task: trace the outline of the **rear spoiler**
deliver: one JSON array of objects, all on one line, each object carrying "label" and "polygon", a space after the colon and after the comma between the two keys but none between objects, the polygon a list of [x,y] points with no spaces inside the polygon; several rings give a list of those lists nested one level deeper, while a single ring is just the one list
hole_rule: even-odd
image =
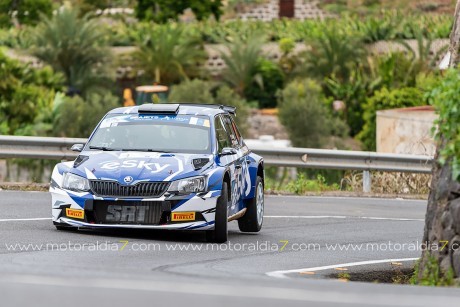
[{"label": "rear spoiler", "polygon": [[198,107],[209,108],[220,109],[236,116],[236,107],[223,105],[211,104],[207,104],[189,103],[180,103],[180,106],[194,106]]}]

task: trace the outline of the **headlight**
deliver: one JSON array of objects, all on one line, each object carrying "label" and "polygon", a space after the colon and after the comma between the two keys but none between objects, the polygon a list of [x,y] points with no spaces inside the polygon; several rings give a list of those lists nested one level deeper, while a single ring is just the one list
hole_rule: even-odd
[{"label": "headlight", "polygon": [[170,192],[176,192],[182,194],[188,194],[193,193],[204,192],[206,189],[206,179],[203,175],[199,177],[192,177],[179,180],[172,182],[168,190]]},{"label": "headlight", "polygon": [[77,175],[70,173],[66,173],[64,176],[63,181],[62,188],[73,191],[82,192],[91,190],[90,189],[89,182],[87,179]]}]

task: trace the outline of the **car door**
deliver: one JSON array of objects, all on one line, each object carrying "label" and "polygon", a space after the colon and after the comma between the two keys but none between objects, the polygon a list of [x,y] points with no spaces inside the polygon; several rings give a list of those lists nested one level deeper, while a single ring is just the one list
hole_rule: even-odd
[{"label": "car door", "polygon": [[251,179],[249,171],[249,166],[251,162],[249,158],[250,151],[243,139],[238,129],[233,117],[229,116],[233,129],[238,140],[239,148],[239,152],[241,155],[241,167],[242,165],[241,176],[242,176],[241,180],[243,183],[241,186],[241,190],[240,192],[242,199],[247,199],[251,191],[252,185],[256,183],[251,183]]},{"label": "car door", "polygon": [[243,202],[244,196],[247,186],[247,180],[249,177],[248,169],[246,161],[247,154],[249,153],[248,147],[244,144],[240,134],[231,116],[226,114],[227,115],[222,115],[224,126],[230,138],[232,144],[230,145],[237,151],[236,157],[234,163],[234,168],[235,170],[233,175],[234,183],[232,187],[232,206],[231,210],[233,214],[241,210],[245,207]]},{"label": "car door", "polygon": [[[217,162],[219,165],[227,167],[229,169],[230,177],[230,183],[231,201],[229,205],[228,211],[228,215],[230,216],[239,210],[235,210],[237,209],[237,205],[239,201],[239,197],[235,194],[236,190],[235,188],[237,185],[236,174],[238,173],[238,169],[236,166],[238,159],[238,155],[236,149],[234,154],[218,155]],[[221,154],[224,148],[234,148],[232,139],[230,134],[225,126],[225,122],[223,117],[219,115],[215,119],[215,128],[217,148],[217,153]]]}]

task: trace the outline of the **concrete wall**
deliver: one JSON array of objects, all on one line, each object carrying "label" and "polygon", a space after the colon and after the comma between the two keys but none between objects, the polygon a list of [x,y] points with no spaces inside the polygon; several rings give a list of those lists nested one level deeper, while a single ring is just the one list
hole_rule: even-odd
[{"label": "concrete wall", "polygon": [[377,131],[376,136],[377,152],[405,154],[434,155],[436,147],[431,131],[434,124],[434,121],[437,117],[432,107],[428,106],[419,107],[398,109],[377,111]]}]

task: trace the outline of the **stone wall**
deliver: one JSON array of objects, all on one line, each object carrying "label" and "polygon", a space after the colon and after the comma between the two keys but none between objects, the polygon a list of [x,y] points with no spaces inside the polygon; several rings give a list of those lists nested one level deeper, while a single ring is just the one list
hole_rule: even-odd
[{"label": "stone wall", "polygon": [[429,196],[423,241],[429,248],[424,249],[420,266],[419,278],[423,277],[423,271],[430,257],[433,257],[439,264],[442,271],[447,272],[452,269],[456,278],[460,278],[460,182],[451,179],[452,175],[451,168],[449,164],[442,166],[436,163],[433,172],[433,177],[430,196]]},{"label": "stone wall", "polygon": [[[225,46],[215,44],[211,45],[207,44],[205,48],[208,55],[208,58],[204,65],[213,76],[217,76],[225,68],[225,64],[221,56],[222,52],[226,52]],[[370,53],[375,55],[380,54],[384,54],[394,52],[408,52],[406,48],[405,48],[399,43],[391,41],[382,41],[367,45],[368,50]],[[449,43],[449,39],[437,39],[432,42],[430,53],[432,55],[438,55],[437,62],[440,62],[443,54],[441,52]],[[269,43],[263,46],[263,52],[267,57],[276,61],[280,58],[281,52],[277,43]],[[416,40],[404,40],[414,51],[416,56],[418,56],[418,49]],[[295,48],[294,53],[296,54],[303,51],[308,50],[308,46],[302,43],[298,43]]]},{"label": "stone wall", "polygon": [[[269,21],[279,18],[279,0],[268,0],[258,5],[250,5],[245,7],[242,11],[237,14],[237,17],[243,20],[254,20]],[[320,9],[318,5],[320,1],[316,0],[295,0],[294,7],[294,18],[303,20],[306,19],[323,19],[327,17],[331,17],[332,15]]]}]

